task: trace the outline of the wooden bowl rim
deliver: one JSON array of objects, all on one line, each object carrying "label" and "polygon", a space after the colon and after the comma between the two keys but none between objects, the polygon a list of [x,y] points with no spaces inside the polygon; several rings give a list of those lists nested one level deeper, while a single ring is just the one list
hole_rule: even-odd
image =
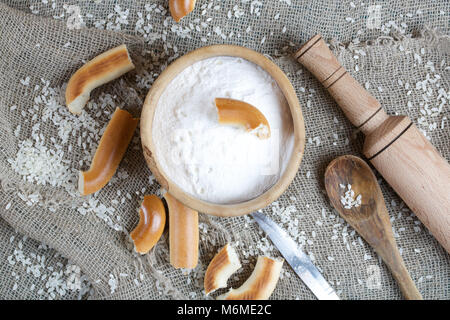
[{"label": "wooden bowl rim", "polygon": [[[273,62],[263,55],[251,49],[235,45],[212,45],[199,48],[184,55],[173,62],[161,73],[152,86],[147,95],[143,106],[140,123],[141,140],[146,161],[158,182],[173,196],[185,205],[197,211],[217,216],[238,216],[250,213],[263,208],[277,200],[282,193],[286,190],[294,178],[300,165],[304,151],[305,143],[305,132],[304,121],[300,105],[295,90],[284,72]],[[163,172],[155,155],[155,149],[152,136],[152,126],[154,114],[159,98],[167,86],[182,70],[196,62],[216,56],[227,56],[240,57],[258,65],[271,75],[283,93],[289,105],[294,127],[294,145],[291,157],[283,174],[273,186],[257,197],[244,202],[232,204],[219,204],[211,203],[195,198],[182,190]]]}]

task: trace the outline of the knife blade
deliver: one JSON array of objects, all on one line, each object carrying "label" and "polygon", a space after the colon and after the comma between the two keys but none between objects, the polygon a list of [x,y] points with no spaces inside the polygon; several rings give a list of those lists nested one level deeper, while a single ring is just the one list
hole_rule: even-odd
[{"label": "knife blade", "polygon": [[319,300],[340,300],[338,296],[311,261],[307,255],[299,249],[295,241],[285,231],[269,218],[260,212],[255,212],[251,214],[256,221],[269,237],[285,259],[305,284]]}]

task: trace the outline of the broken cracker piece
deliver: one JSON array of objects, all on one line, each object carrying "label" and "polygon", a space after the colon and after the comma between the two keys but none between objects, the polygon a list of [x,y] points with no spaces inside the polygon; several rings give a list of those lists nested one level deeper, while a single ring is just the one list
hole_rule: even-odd
[{"label": "broken cracker piece", "polygon": [[133,118],[129,112],[116,108],[116,109],[101,138],[92,162],[89,171],[80,171],[78,184],[79,192],[83,195],[88,195],[96,192],[105,186],[115,173],[132,138],[140,118]]},{"label": "broken cracker piece", "polygon": [[69,111],[75,114],[80,114],[89,99],[92,90],[102,85],[119,77],[129,71],[135,68],[134,64],[132,62],[127,49],[125,45],[122,45],[109,50],[97,56],[85,64],[72,75],[68,83],[65,94],[66,98],[66,103]]},{"label": "broken cracker piece", "polygon": [[146,195],[141,206],[139,213],[140,217],[139,222],[135,229],[130,234],[134,244],[136,252],[142,254],[146,254],[151,250],[161,237],[164,230],[166,219],[165,207],[161,199],[154,195]]},{"label": "broken cracker piece", "polygon": [[226,293],[216,298],[219,300],[264,300],[268,299],[274,290],[278,281],[284,260],[273,259],[263,256],[259,256],[255,267],[252,273],[242,286],[237,289],[231,289]]},{"label": "broken cracker piece", "polygon": [[254,106],[245,102],[238,100],[226,98],[215,98],[215,103],[218,110],[219,123],[237,125],[242,127],[248,131],[255,133],[260,139],[266,139],[270,137],[270,126],[265,116]]},{"label": "broken cracker piece", "polygon": [[169,10],[173,18],[176,22],[178,22],[184,17],[194,10],[196,0],[169,0]]},{"label": "broken cracker piece", "polygon": [[237,270],[241,268],[241,264],[238,256],[234,248],[227,243],[214,257],[209,264],[204,278],[204,286],[206,295],[220,288],[226,288],[228,280]]}]

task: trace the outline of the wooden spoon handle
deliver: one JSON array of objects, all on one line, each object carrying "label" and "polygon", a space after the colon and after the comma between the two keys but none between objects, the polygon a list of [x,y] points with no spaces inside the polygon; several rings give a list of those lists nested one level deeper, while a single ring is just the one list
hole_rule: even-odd
[{"label": "wooden spoon handle", "polygon": [[402,258],[398,250],[396,245],[389,243],[389,245],[382,249],[378,248],[377,251],[388,266],[393,276],[397,282],[402,292],[404,297],[408,300],[423,300],[423,299],[415,284],[411,278]]}]

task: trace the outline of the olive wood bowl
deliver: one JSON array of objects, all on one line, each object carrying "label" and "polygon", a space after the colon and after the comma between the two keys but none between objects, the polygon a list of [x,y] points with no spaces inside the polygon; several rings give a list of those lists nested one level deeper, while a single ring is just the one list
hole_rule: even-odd
[{"label": "olive wood bowl", "polygon": [[[276,200],[287,188],[297,173],[304,152],[305,142],[305,133],[304,122],[299,102],[294,89],[284,72],[274,63],[263,55],[250,49],[234,45],[213,45],[197,49],[177,59],[164,70],[154,83],[146,97],[143,107],[140,123],[141,140],[145,159],[156,180],[174,197],[188,207],[197,211],[217,216],[237,216],[247,214],[263,208]],[[179,188],[166,174],[161,168],[153,141],[152,134],[152,123],[159,98],[167,86],[182,70],[198,61],[217,56],[227,56],[240,57],[256,64],[269,73],[276,82],[283,93],[288,103],[292,117],[294,130],[294,145],[291,157],[283,174],[275,184],[262,194],[257,197],[244,202],[229,204],[215,204],[198,199]]]}]

